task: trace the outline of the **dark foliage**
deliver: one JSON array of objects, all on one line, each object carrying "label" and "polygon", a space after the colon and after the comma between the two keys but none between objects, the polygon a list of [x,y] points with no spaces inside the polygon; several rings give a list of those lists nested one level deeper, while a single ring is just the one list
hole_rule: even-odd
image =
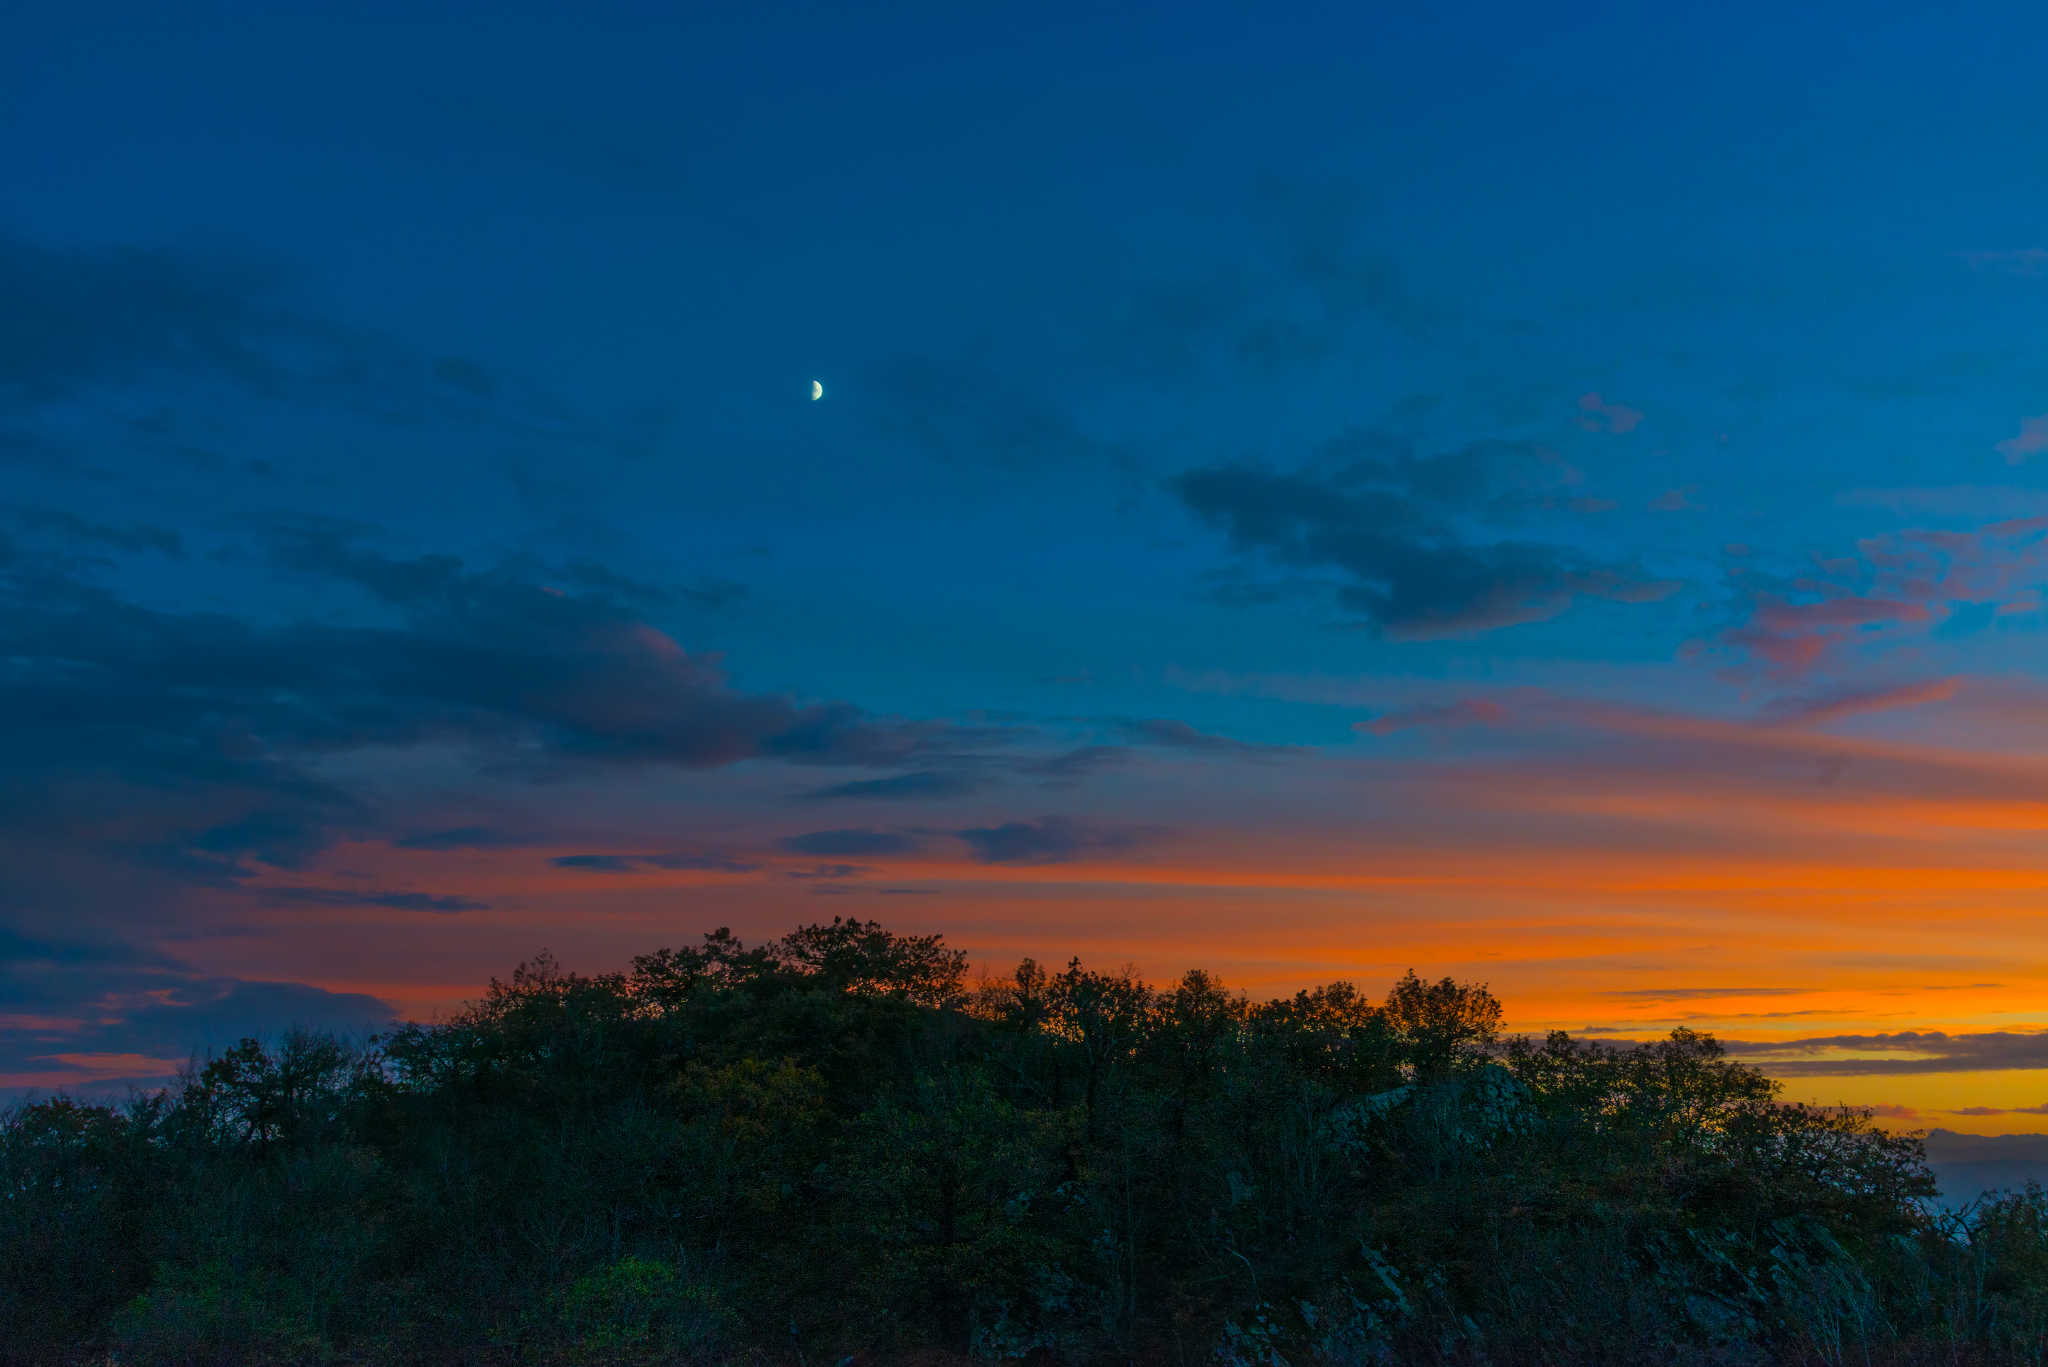
[{"label": "dark foliage", "polygon": [[1779,1105],[1773,1084],[1690,1031],[1646,1047],[1498,1038],[1500,1007],[1482,986],[1405,978],[1378,1004],[1343,982],[1256,1005],[1198,969],[1167,988],[1073,964],[972,983],[943,942],[838,920],[750,949],[723,930],[610,975],[577,976],[543,955],[452,1020],[359,1044],[303,1031],[241,1044],[165,1091],[107,1107],[61,1098],[16,1109],[0,1130],[0,1357],[15,1363],[855,1363],[953,1360],[1256,1364],[2040,1362],[2048,1351],[2048,1198],[2035,1190],[1937,1219],[1918,1142],[1875,1131],[1864,1114]]}]

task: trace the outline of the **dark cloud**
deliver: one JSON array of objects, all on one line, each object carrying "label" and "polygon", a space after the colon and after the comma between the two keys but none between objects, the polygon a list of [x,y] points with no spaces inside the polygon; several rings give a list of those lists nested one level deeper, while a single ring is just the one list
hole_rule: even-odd
[{"label": "dark cloud", "polygon": [[1163,833],[1146,828],[1100,825],[1068,818],[1046,817],[1034,822],[1014,821],[991,827],[963,829],[953,833],[968,846],[975,860],[988,864],[1048,864],[1131,851],[1156,841]]},{"label": "dark cloud", "polygon": [[490,909],[490,902],[468,897],[404,891],[367,891],[306,887],[278,887],[262,889],[263,900],[273,904],[325,907],[355,907],[378,906],[401,910],[448,914]]},{"label": "dark cloud", "polygon": [[1269,759],[1288,752],[1292,747],[1253,744],[1202,731],[1184,721],[1168,719],[1146,719],[1124,723],[1122,730],[1133,743],[1175,749],[1198,754],[1250,759]]},{"label": "dark cloud", "polygon": [[315,340],[319,332],[281,304],[289,278],[275,266],[244,257],[127,248],[101,252],[52,250],[10,238],[0,240],[0,389],[33,399],[60,398],[88,385],[203,373],[228,376],[255,390],[276,390],[287,382],[288,372],[279,351]]},{"label": "dark cloud", "polygon": [[541,582],[533,565],[473,573],[451,556],[390,559],[331,532],[289,539],[279,561],[353,581],[402,613],[390,626],[260,625],[214,614],[169,614],[134,606],[74,580],[16,575],[0,605],[0,639],[16,665],[0,685],[12,715],[2,726],[55,741],[79,758],[212,778],[276,767],[272,756],[434,740],[509,742],[561,759],[711,768],[754,757],[864,765],[898,763],[940,743],[937,730],[878,721],[845,704],[811,704],[733,689],[712,658],[691,655],[613,593],[567,591]]},{"label": "dark cloud", "polygon": [[1574,476],[1568,467],[1529,446],[1483,441],[1445,455],[1417,457],[1398,439],[1362,436],[1337,444],[1313,465],[1288,473],[1245,462],[1197,468],[1177,476],[1170,485],[1194,515],[1225,533],[1234,548],[1284,572],[1336,572],[1335,602],[1392,638],[1418,639],[1465,634],[1556,616],[1582,595],[1634,602],[1666,597],[1677,585],[1653,579],[1637,566],[1603,564],[1571,549],[1517,540],[1483,540],[1465,524],[1483,515],[1496,518],[1555,505]]},{"label": "dark cloud", "polygon": [[1107,361],[1149,378],[1178,378],[1206,366],[1213,371],[1250,369],[1267,374],[1328,359],[1368,318],[1415,338],[1443,319],[1442,310],[1417,296],[1389,257],[1363,244],[1364,212],[1359,196],[1346,186],[1300,182],[1267,175],[1254,187],[1250,208],[1267,241],[1254,260],[1196,268],[1143,280],[1112,306],[1100,332],[1099,349]]},{"label": "dark cloud", "polygon": [[[1357,239],[1365,211],[1358,192],[1343,184],[1301,182],[1270,175],[1260,184],[1258,197],[1285,237],[1287,271],[1318,305],[1320,327],[1312,330],[1290,329],[1267,344],[1294,339],[1293,353],[1311,357],[1331,348],[1354,318],[1370,315],[1416,336],[1438,320],[1437,311],[1413,294],[1388,256],[1361,246]],[[1240,348],[1251,351],[1262,331],[1270,335],[1286,327],[1279,319],[1248,332]]]},{"label": "dark cloud", "polygon": [[811,800],[856,799],[912,801],[954,797],[969,794],[983,785],[985,776],[959,771],[921,770],[880,779],[853,781],[821,788],[804,795]]},{"label": "dark cloud", "polygon": [[559,867],[592,872],[618,873],[631,872],[637,869],[643,861],[642,856],[584,854],[554,857],[550,862]]},{"label": "dark cloud", "polygon": [[1069,788],[1128,762],[1132,752],[1125,746],[1088,744],[1053,753],[998,754],[968,749],[969,744],[997,745],[1033,739],[1037,734],[1027,728],[1015,727],[1004,729],[960,730],[951,734],[961,743],[945,760],[945,767],[918,770],[881,779],[853,781],[817,789],[803,795],[805,801],[852,799],[915,801],[957,797],[979,791],[1005,779],[1021,779],[1049,788]]},{"label": "dark cloud", "polygon": [[[1848,1076],[1963,1072],[2048,1068],[2048,1032],[2031,1033],[2001,1032],[1950,1034],[1938,1031],[1907,1031],[1885,1034],[1845,1035],[1785,1041],[1722,1041],[1729,1052],[1755,1062],[1773,1074],[1787,1076]],[[1817,1058],[1813,1055],[1839,1051],[1879,1057]]]},{"label": "dark cloud", "polygon": [[[605,767],[707,769],[746,761],[898,771],[925,758],[963,765],[974,747],[1003,741],[1007,732],[877,718],[850,705],[742,691],[713,658],[688,652],[652,622],[663,593],[585,564],[547,565],[522,559],[480,569],[451,556],[384,554],[365,528],[305,520],[262,527],[270,565],[327,589],[352,584],[363,596],[320,620],[267,620],[140,606],[80,577],[67,560],[38,553],[14,556],[0,575],[0,867],[0,924],[39,925],[58,919],[109,934],[169,935],[217,921],[234,895],[307,907],[376,906],[435,915],[482,910],[482,902],[434,888],[313,889],[316,878],[285,879],[298,891],[264,893],[265,871],[309,869],[338,840],[391,840],[410,850],[500,849],[534,842],[483,825],[422,828],[397,798],[360,783],[348,756],[432,746],[502,780],[548,781]],[[758,865],[714,852],[632,853],[627,868],[747,871]]]},{"label": "dark cloud", "polygon": [[816,880],[841,880],[857,876],[868,871],[864,866],[842,863],[829,864],[818,864],[809,869],[786,870],[781,873],[782,878],[801,881]]},{"label": "dark cloud", "polygon": [[655,869],[745,873],[759,871],[760,865],[755,862],[713,852],[674,852],[665,854],[587,854],[554,857],[550,862],[559,867],[596,872],[626,873]]},{"label": "dark cloud", "polygon": [[677,592],[683,599],[697,606],[716,609],[727,607],[745,597],[748,592],[747,586],[739,582],[714,576],[700,576],[678,587]]},{"label": "dark cloud", "polygon": [[138,522],[119,527],[93,523],[75,514],[60,510],[22,508],[14,510],[17,520],[28,529],[58,536],[70,541],[130,552],[153,550],[173,559],[185,559],[186,551],[182,537],[174,531],[148,523]]},{"label": "dark cloud", "polygon": [[334,405],[388,419],[510,414],[504,403],[511,381],[474,361],[457,357],[425,359],[382,337],[335,323],[307,307],[295,271],[248,250],[217,247],[204,250],[130,246],[101,249],[58,249],[0,236],[0,399],[32,407],[100,391],[155,387],[175,391],[182,403],[221,397]]},{"label": "dark cloud", "polygon": [[862,828],[817,831],[784,838],[776,842],[779,848],[791,853],[816,856],[879,856],[909,854],[923,847],[925,837],[910,833],[882,831]]},{"label": "dark cloud", "polygon": [[1040,779],[1047,787],[1071,787],[1106,770],[1121,766],[1129,760],[1130,752],[1122,746],[1087,745],[1046,757],[1015,757],[1001,761],[1001,767],[1024,776]]},{"label": "dark cloud", "polygon": [[883,433],[908,442],[942,460],[974,459],[1027,468],[1101,457],[1107,449],[1083,431],[1069,410],[1047,392],[985,366],[903,354],[873,368],[862,385],[875,407],[877,425]]},{"label": "dark cloud", "polygon": [[421,834],[399,839],[393,842],[399,848],[443,852],[465,849],[496,849],[513,848],[530,842],[522,838],[480,826],[468,826]]}]

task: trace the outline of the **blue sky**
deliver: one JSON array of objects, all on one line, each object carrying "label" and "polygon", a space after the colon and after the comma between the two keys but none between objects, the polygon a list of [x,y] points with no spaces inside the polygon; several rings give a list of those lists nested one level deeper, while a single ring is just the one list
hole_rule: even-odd
[{"label": "blue sky", "polygon": [[[233,1030],[437,1010],[545,943],[590,968],[724,922],[763,935],[840,907],[946,933],[990,959],[1068,948],[1166,973],[1200,958],[1248,986],[1429,969],[1495,978],[1524,1024],[1661,1029],[1632,1003],[1667,989],[1723,1034],[1802,1028],[1812,1040],[2033,1027],[2044,948],[2030,920],[2048,531],[2048,176],[2038,10],[1450,5],[1241,8],[902,5],[848,7],[79,6],[15,18],[0,68],[0,424],[9,706],[9,1078],[133,1077]],[[1803,992],[1797,1017],[1748,1011],[1763,990]],[[1636,860],[1686,885],[1646,894]]]}]

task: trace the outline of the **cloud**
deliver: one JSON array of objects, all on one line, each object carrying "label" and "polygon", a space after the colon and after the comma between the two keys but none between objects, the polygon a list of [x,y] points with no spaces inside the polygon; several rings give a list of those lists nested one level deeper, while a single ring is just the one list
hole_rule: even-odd
[{"label": "cloud", "polygon": [[749,590],[745,584],[715,576],[699,576],[677,588],[677,592],[685,600],[695,605],[714,609],[727,607],[745,597]]},{"label": "cloud", "polygon": [[549,861],[556,866],[574,870],[609,873],[622,873],[635,871],[645,860],[645,856],[633,856],[598,854],[580,854],[555,857]]},{"label": "cloud", "polygon": [[79,543],[103,545],[113,549],[131,552],[154,550],[172,559],[186,559],[186,551],[182,537],[174,531],[147,523],[135,522],[121,528],[93,523],[71,512],[45,509],[17,509],[14,516],[26,528],[54,534]]},{"label": "cloud", "polygon": [[1794,602],[1776,593],[1760,593],[1754,598],[1748,623],[1724,635],[1724,640],[1763,659],[1782,673],[1799,673],[1816,663],[1830,646],[1847,639],[1856,629],[1931,622],[1934,614],[1924,603],[1857,597],[1826,599],[1810,603]]},{"label": "cloud", "polygon": [[[819,864],[807,869],[782,870],[779,876],[785,879],[802,881],[819,880],[841,880],[858,876],[869,871],[865,866],[842,863],[830,864]],[[820,891],[817,887],[810,891]]]},{"label": "cloud", "polygon": [[2002,455],[2008,465],[2018,465],[2048,448],[2048,414],[2022,417],[2020,431],[2017,436],[1997,442],[1993,448]]},{"label": "cloud", "polygon": [[542,568],[517,562],[479,573],[449,555],[394,559],[361,548],[359,532],[323,528],[280,533],[279,564],[356,583],[402,615],[395,626],[256,625],[215,614],[170,614],[132,606],[85,584],[31,573],[14,576],[0,595],[0,641],[17,665],[0,687],[19,728],[52,739],[68,728],[88,759],[213,777],[278,767],[252,756],[320,753],[440,739],[509,746],[563,761],[717,767],[748,759],[888,765],[942,745],[938,729],[880,721],[845,703],[812,704],[734,689],[716,657],[689,654],[616,590],[566,591],[539,581]]},{"label": "cloud", "polygon": [[1985,1106],[1975,1106],[1950,1110],[1948,1114],[1977,1117],[1986,1117],[2010,1114],[2048,1115],[2048,1103],[2031,1107],[1997,1108]]},{"label": "cloud", "polygon": [[397,1014],[390,1003],[366,994],[331,992],[311,985],[208,975],[164,953],[121,944],[30,936],[0,929],[0,998],[9,1004],[10,1023],[0,1033],[0,1085],[53,1087],[81,1080],[103,1087],[163,1082],[193,1051],[219,1047],[290,1024],[353,1031],[380,1028]]},{"label": "cloud", "polygon": [[866,374],[862,388],[877,408],[877,425],[884,434],[904,440],[943,460],[978,459],[1025,469],[1102,457],[1109,451],[1083,430],[1069,409],[1044,391],[985,365],[899,354]]},{"label": "cloud", "polygon": [[714,852],[685,852],[661,854],[586,854],[558,856],[549,861],[557,867],[594,872],[626,873],[656,869],[738,873],[757,872],[762,867],[758,862]]},{"label": "cloud", "polygon": [[150,376],[201,373],[227,375],[255,390],[280,388],[288,376],[274,350],[317,331],[281,304],[287,280],[282,270],[247,258],[131,249],[97,252],[59,251],[10,238],[0,240],[0,389],[33,399],[59,398],[90,384],[132,381]]},{"label": "cloud", "polygon": [[401,891],[364,891],[310,887],[265,887],[259,890],[265,901],[275,904],[332,907],[355,907],[378,906],[402,910],[449,914],[490,909],[490,902],[468,897]]},{"label": "cloud", "polygon": [[1699,490],[1700,485],[1693,484],[1667,490],[1647,505],[1652,511],[1678,511],[1691,510],[1699,507],[1692,500]]},{"label": "cloud", "polygon": [[869,857],[911,854],[922,848],[925,843],[923,836],[910,833],[881,831],[863,828],[850,828],[810,832],[777,840],[777,847],[789,853],[818,856],[854,856]]},{"label": "cloud", "polygon": [[468,826],[404,837],[393,842],[397,847],[405,849],[444,852],[466,849],[490,850],[512,848],[533,842],[527,839],[479,826]]},{"label": "cloud", "polygon": [[1472,634],[1559,615],[1580,595],[1637,603],[1667,597],[1678,585],[1650,577],[1635,566],[1602,564],[1568,549],[1523,541],[1472,539],[1460,521],[1479,514],[1500,517],[1556,506],[1573,473],[1535,448],[1481,441],[1446,455],[1418,458],[1395,439],[1365,436],[1336,444],[1315,464],[1290,473],[1244,463],[1195,468],[1169,483],[1193,515],[1225,533],[1233,548],[1286,571],[1337,571],[1345,580],[1335,588],[1336,603],[1393,639],[1424,639]]},{"label": "cloud", "polygon": [[1287,748],[1253,744],[1202,731],[1183,721],[1167,719],[1149,719],[1126,722],[1123,727],[1124,733],[1135,743],[1181,750],[1196,754],[1223,755],[1244,758],[1264,758]]},{"label": "cloud", "polygon": [[986,780],[981,776],[964,771],[913,771],[880,779],[851,781],[817,789],[803,796],[810,800],[855,799],[912,801],[961,796],[975,791]]},{"label": "cloud", "polygon": [[958,732],[954,738],[961,743],[945,759],[944,768],[923,769],[879,779],[852,781],[816,789],[800,796],[801,801],[852,800],[914,801],[949,799],[979,791],[1007,777],[1034,780],[1045,787],[1068,788],[1129,761],[1130,751],[1125,747],[1099,744],[1083,745],[1053,753],[988,754],[970,751],[965,743],[975,739],[1001,744],[1022,741],[1034,735],[1021,727],[999,732]]},{"label": "cloud", "polygon": [[1792,728],[1819,725],[1853,715],[1911,707],[1955,697],[1960,681],[1955,678],[1918,683],[1864,688],[1843,688],[1802,696],[1777,699],[1763,708],[1759,719],[1769,726]]},{"label": "cloud", "polygon": [[1964,518],[2001,518],[2048,513],[2048,490],[2009,485],[1958,485],[1869,487],[1847,490],[1834,497],[1837,507],[1880,507],[1900,515]]},{"label": "cloud", "polygon": [[1876,1103],[1867,1108],[1876,1116],[1889,1119],[1908,1121],[1915,1121],[1921,1118],[1921,1111],[1908,1105],[1887,1103]]},{"label": "cloud", "polygon": [[[585,565],[514,559],[484,568],[452,556],[384,554],[367,528],[301,520],[260,526],[268,566],[326,589],[333,610],[320,619],[258,618],[143,607],[78,576],[70,561],[35,551],[0,564],[0,747],[8,756],[0,806],[0,925],[66,924],[115,936],[176,934],[229,917],[237,903],[322,910],[352,907],[431,915],[478,913],[486,902],[405,881],[363,887],[312,870],[338,841],[385,842],[406,851],[497,850],[542,843],[523,828],[418,821],[408,792],[383,783],[396,764],[452,765],[505,782],[547,783],[617,771],[707,770],[744,762],[895,776],[922,763],[998,774],[997,757],[1043,764],[1040,781],[1070,781],[1101,757],[982,754],[1012,741],[1019,728],[954,726],[874,716],[848,703],[812,701],[737,687],[716,657],[688,652],[654,622],[664,592]],[[591,854],[628,860],[625,870],[752,871],[759,860],[660,848]]]},{"label": "cloud", "polygon": [[[1968,1072],[2048,1068],[2048,1033],[1989,1032],[1952,1035],[1938,1031],[1829,1036],[1785,1041],[1721,1041],[1728,1052],[1762,1064],[1770,1073],[1787,1076],[1846,1076]],[[1859,1055],[1863,1057],[1814,1058],[1828,1052]]]},{"label": "cloud", "polygon": [[2024,277],[2037,278],[2048,272],[2048,249],[1960,251],[1948,253],[1953,258],[1963,260],[1974,270],[1990,269]]},{"label": "cloud", "polygon": [[1616,403],[1604,402],[1600,393],[1593,392],[1581,396],[1577,403],[1581,415],[1574,421],[1582,428],[1589,431],[1606,431],[1618,434],[1625,434],[1635,429],[1645,417],[1644,411]]},{"label": "cloud", "polygon": [[2043,579],[2048,577],[2048,516],[1999,521],[1967,532],[1914,528],[1858,541],[1855,555],[1818,562],[1811,572],[1774,579],[1746,569],[1734,571],[1749,600],[1748,618],[1721,634],[1722,643],[1756,658],[1778,674],[1805,673],[1839,647],[1891,636],[1894,630],[1943,625],[1962,611],[1988,604],[1995,616],[2035,607]]},{"label": "cloud", "polygon": [[1393,710],[1371,719],[1353,723],[1351,730],[1364,734],[1383,736],[1414,728],[1447,728],[1497,722],[1507,714],[1498,703],[1484,700],[1464,699],[1445,704],[1420,704]]},{"label": "cloud", "polygon": [[991,827],[963,829],[953,833],[968,846],[975,860],[987,864],[1046,864],[1068,862],[1093,856],[1130,851],[1159,839],[1160,831],[1128,826],[1102,826],[1067,818],[1045,817],[1036,822],[1014,821]]},{"label": "cloud", "polygon": [[479,401],[495,400],[505,381],[472,360],[416,358],[385,339],[318,318],[299,301],[295,274],[279,263],[245,250],[180,250],[131,246],[97,250],[58,249],[0,235],[0,398],[34,407],[95,391],[173,385],[185,401],[213,392],[262,401],[329,402],[391,416],[477,412]]},{"label": "cloud", "polygon": [[1804,995],[1820,990],[1806,987],[1696,987],[1617,990],[1600,992],[1600,996],[1612,999],[1648,1002],[1674,1001],[1704,999],[1772,997]]}]

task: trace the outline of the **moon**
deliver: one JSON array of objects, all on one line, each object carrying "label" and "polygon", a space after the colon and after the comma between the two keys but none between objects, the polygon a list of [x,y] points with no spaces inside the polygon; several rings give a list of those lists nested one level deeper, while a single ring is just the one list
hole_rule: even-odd
[{"label": "moon", "polygon": [[814,380],[811,384],[811,391],[810,396],[813,401],[821,400],[824,394],[824,389],[821,382]]}]

